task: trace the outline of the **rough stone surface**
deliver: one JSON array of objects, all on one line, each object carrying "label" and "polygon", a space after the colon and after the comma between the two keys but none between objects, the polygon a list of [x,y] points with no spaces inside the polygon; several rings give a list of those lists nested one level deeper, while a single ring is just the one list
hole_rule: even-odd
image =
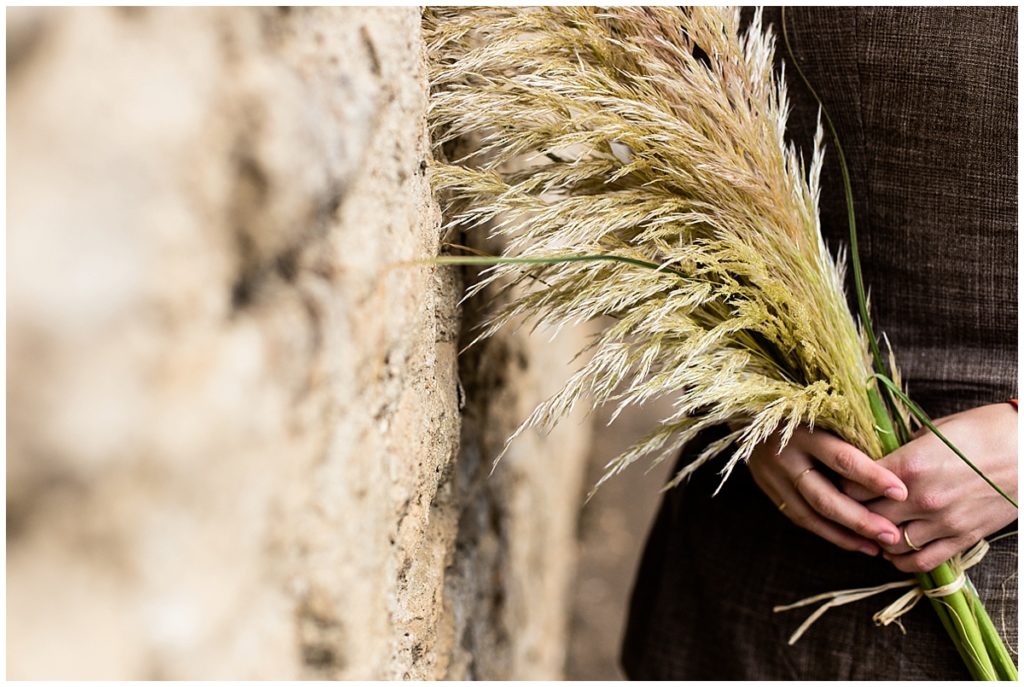
[{"label": "rough stone surface", "polygon": [[525,434],[488,478],[492,460],[517,421],[566,377],[578,334],[555,341],[509,334],[457,355],[487,302],[460,305],[462,273],[409,262],[438,253],[439,215],[424,176],[426,96],[418,13],[414,8],[206,9],[8,9],[7,667],[10,678],[558,678],[564,666],[575,538],[589,426],[572,417],[551,435]]}]

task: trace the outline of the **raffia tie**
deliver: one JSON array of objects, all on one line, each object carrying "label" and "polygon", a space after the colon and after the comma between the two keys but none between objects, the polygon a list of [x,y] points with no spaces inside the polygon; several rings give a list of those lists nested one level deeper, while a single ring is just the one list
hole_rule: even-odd
[{"label": "raffia tie", "polygon": [[922,597],[939,598],[949,596],[956,593],[969,583],[966,571],[981,562],[990,549],[989,543],[984,538],[964,553],[954,556],[949,562],[956,577],[951,583],[928,590],[923,589],[916,579],[887,583],[873,587],[843,590],[819,594],[788,605],[775,606],[772,610],[777,613],[823,602],[789,638],[789,645],[795,644],[806,631],[823,615],[831,608],[859,601],[893,589],[910,588],[906,593],[873,615],[872,619],[878,626],[886,626],[895,622],[905,634],[906,631],[899,618],[910,611]]}]

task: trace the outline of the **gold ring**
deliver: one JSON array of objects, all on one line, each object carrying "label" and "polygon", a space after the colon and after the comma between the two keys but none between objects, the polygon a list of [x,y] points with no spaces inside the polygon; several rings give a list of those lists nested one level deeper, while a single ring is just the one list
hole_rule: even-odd
[{"label": "gold ring", "polygon": [[801,479],[810,472],[814,470],[814,467],[809,467],[800,472],[796,477],[793,482],[794,487],[796,487]]},{"label": "gold ring", "polygon": [[920,551],[922,547],[919,547],[913,544],[909,537],[908,530],[906,526],[902,527],[903,533],[903,538],[908,547],[914,551]]},{"label": "gold ring", "polygon": [[784,511],[787,505],[785,501],[783,501],[778,504],[778,509],[780,512]]}]

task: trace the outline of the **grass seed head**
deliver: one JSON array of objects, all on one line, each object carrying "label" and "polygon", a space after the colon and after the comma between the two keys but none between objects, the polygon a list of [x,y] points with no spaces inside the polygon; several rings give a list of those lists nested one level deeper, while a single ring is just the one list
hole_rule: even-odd
[{"label": "grass seed head", "polygon": [[664,394],[679,394],[676,406],[653,433],[610,463],[603,481],[645,455],[661,462],[711,425],[741,422],[743,427],[708,447],[672,483],[734,444],[736,449],[722,471],[725,476],[775,429],[787,439],[801,422],[833,431],[878,458],[881,454],[864,388],[869,370],[861,336],[844,299],[842,267],[828,253],[820,235],[817,204],[823,151],[820,125],[809,167],[784,137],[788,108],[785,82],[773,72],[775,40],[758,13],[741,34],[738,10],[709,7],[673,8],[502,7],[498,8],[431,8],[423,12],[431,88],[429,124],[439,161],[444,144],[471,135],[478,144],[466,158],[431,165],[431,181],[443,200],[449,227],[486,228],[504,239],[507,255],[532,258],[607,255],[658,266],[657,270],[626,262],[590,261],[498,264],[479,285],[528,273],[530,288],[492,316],[483,331],[486,336],[519,317],[556,327],[604,316],[615,318],[590,344],[591,357],[557,394],[537,407],[520,428],[551,425],[585,398],[594,406],[613,401],[620,408]]}]

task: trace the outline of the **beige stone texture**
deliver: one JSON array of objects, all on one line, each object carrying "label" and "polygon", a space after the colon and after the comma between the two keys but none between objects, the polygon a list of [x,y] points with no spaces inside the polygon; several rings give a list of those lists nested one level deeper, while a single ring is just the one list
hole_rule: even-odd
[{"label": "beige stone texture", "polygon": [[27,9],[7,10],[7,671],[10,678],[378,678],[558,678],[565,663],[578,514],[590,426],[573,416],[550,435],[526,432],[489,477],[491,462],[518,421],[568,376],[579,333],[554,340],[510,333],[458,355],[489,303],[481,298],[460,306],[463,271],[408,262],[436,255],[441,244],[439,211],[427,185],[426,95],[418,12],[415,8]]}]

